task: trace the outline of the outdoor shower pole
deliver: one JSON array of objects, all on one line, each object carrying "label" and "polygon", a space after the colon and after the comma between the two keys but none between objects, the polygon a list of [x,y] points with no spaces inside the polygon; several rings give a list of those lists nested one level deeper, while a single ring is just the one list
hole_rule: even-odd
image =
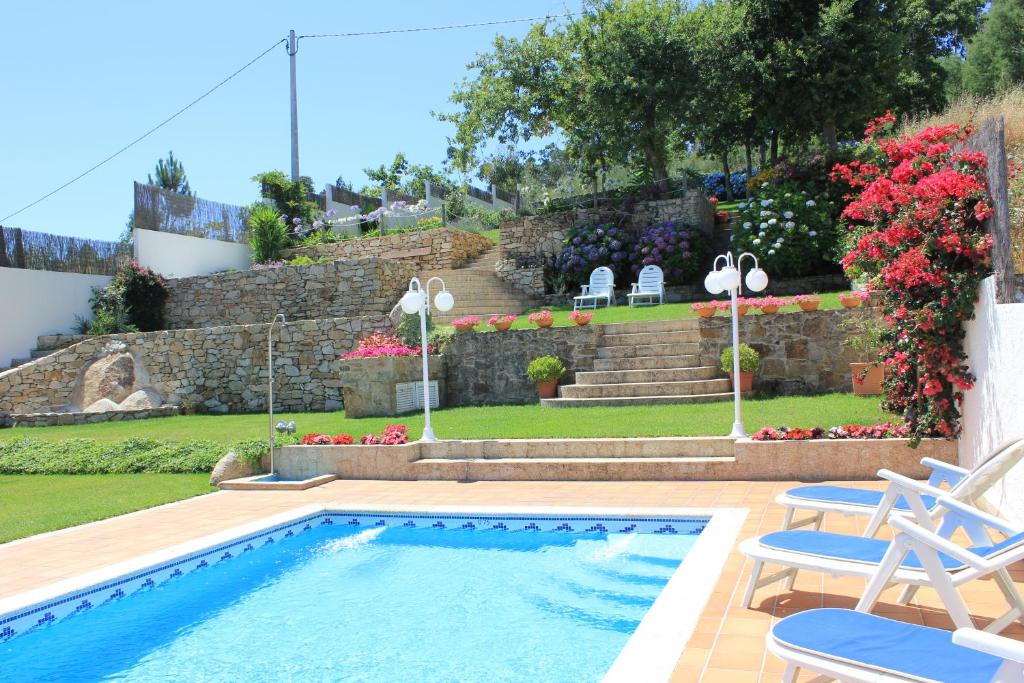
[{"label": "outdoor shower pole", "polygon": [[294,30],[290,30],[288,39],[287,52],[290,58],[290,108],[291,130],[291,178],[292,182],[298,182],[300,176],[298,144],[298,124],[296,71],[297,37]]},{"label": "outdoor shower pole", "polygon": [[270,325],[268,332],[268,385],[267,389],[268,405],[268,442],[270,450],[271,465],[270,470],[271,475],[275,474],[274,457],[274,453],[276,442],[273,415],[273,332],[275,324],[280,320],[283,324],[286,320],[284,314],[279,313],[275,316]]}]

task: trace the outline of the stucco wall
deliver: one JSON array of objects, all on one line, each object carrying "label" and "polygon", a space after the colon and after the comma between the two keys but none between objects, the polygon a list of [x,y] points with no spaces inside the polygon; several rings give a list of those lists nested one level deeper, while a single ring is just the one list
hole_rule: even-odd
[{"label": "stucco wall", "polygon": [[69,333],[73,331],[77,316],[89,318],[91,314],[89,302],[93,287],[104,287],[112,278],[108,276],[9,268],[0,268],[0,290],[3,294],[3,321],[0,325],[0,367],[7,367],[13,358],[26,358],[36,345],[36,338],[41,335]]},{"label": "stucco wall", "polygon": [[[968,365],[977,378],[974,388],[966,392],[963,407],[963,428],[959,451],[962,466],[972,467],[991,454],[998,445],[1010,439],[1024,438],[1024,303],[996,304],[995,277],[990,277],[983,282],[975,318],[967,324]],[[994,488],[987,498],[1008,518],[1019,524],[1024,524],[1024,464],[1017,466],[1002,483]]]},{"label": "stucco wall", "polygon": [[183,278],[225,271],[230,269],[247,270],[251,263],[251,248],[246,244],[223,241],[157,231],[135,229],[133,233],[134,257],[139,264],[169,278]]}]

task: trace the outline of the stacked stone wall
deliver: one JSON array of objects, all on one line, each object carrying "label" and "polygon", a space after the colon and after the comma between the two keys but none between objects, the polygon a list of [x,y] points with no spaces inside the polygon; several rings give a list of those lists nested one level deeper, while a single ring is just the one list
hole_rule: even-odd
[{"label": "stacked stone wall", "polygon": [[487,238],[478,234],[451,228],[443,228],[430,230],[405,232],[376,238],[346,240],[334,243],[294,249],[285,252],[287,257],[305,255],[315,260],[327,259],[336,260],[376,257],[389,260],[401,260],[411,263],[419,270],[438,270],[455,268],[490,249],[494,244]]}]

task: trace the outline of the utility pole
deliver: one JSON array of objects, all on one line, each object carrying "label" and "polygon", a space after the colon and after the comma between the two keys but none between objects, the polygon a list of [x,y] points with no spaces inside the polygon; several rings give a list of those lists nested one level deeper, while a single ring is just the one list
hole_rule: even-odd
[{"label": "utility pole", "polygon": [[291,136],[291,178],[293,182],[297,182],[300,176],[298,142],[298,122],[296,72],[297,37],[294,30],[290,30],[288,39],[287,52],[290,58],[290,102]]}]

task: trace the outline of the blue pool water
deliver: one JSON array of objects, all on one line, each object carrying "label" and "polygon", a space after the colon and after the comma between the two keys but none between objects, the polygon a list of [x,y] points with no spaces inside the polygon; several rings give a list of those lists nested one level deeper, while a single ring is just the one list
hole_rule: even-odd
[{"label": "blue pool water", "polygon": [[0,678],[4,681],[401,681],[595,681],[602,677],[698,536],[684,534],[612,533],[323,526],[96,607],[0,643]]}]

